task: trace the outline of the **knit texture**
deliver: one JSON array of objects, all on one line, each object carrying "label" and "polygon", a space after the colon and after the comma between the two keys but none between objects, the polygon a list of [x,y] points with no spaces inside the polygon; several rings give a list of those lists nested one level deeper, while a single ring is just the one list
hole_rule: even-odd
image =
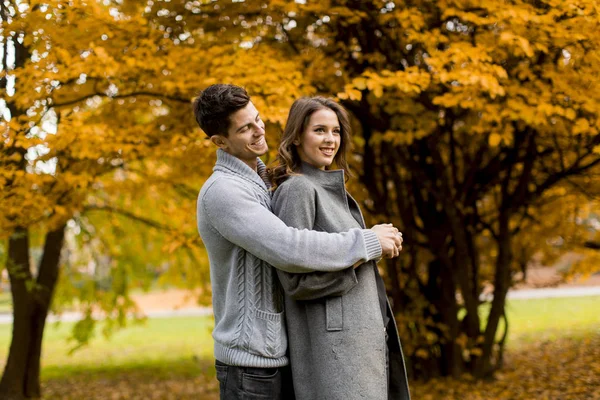
[{"label": "knit texture", "polygon": [[215,357],[221,362],[231,365],[255,367],[277,367],[287,365],[287,338],[280,290],[272,265],[287,272],[304,273],[314,271],[337,271],[359,262],[364,262],[381,257],[381,248],[374,231],[356,228],[342,234],[330,234],[288,227],[271,212],[271,201],[265,165],[258,159],[258,171],[254,170],[237,158],[219,149],[213,173],[203,186],[198,197],[197,210],[198,229],[208,253],[213,296]]}]

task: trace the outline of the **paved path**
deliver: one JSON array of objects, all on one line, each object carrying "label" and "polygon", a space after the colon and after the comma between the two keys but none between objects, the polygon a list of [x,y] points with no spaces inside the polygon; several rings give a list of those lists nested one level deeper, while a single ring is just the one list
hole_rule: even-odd
[{"label": "paved path", "polygon": [[584,286],[578,287],[572,286],[574,287],[552,288],[526,289],[514,291],[509,291],[508,296],[507,294],[508,299],[525,299],[546,298],[569,297],[596,296],[600,296],[600,286]]},{"label": "paved path", "polygon": [[[212,315],[212,307],[196,307],[194,308],[177,309],[167,310],[158,310],[148,311],[145,315],[149,318],[164,318],[178,316],[203,316]],[[50,322],[55,322],[59,320],[63,322],[71,322],[80,320],[83,317],[81,313],[73,312],[65,312],[58,316],[53,314],[48,316],[47,321]],[[0,324],[5,324],[12,323],[13,318],[12,314],[0,314]]]},{"label": "paved path", "polygon": [[[600,296],[600,286],[582,286],[580,287],[546,288],[509,291],[508,295],[508,299],[529,299],[550,298],[571,297],[594,296]],[[154,310],[146,312],[147,318],[163,318],[181,316],[206,316],[212,314],[212,307],[194,307],[190,308],[159,310]],[[72,321],[76,321],[82,318],[81,313],[71,312],[65,312],[59,316],[51,315],[48,318],[48,322],[54,322],[58,320],[67,322]],[[7,324],[12,323],[12,314],[0,314],[0,324]]]}]

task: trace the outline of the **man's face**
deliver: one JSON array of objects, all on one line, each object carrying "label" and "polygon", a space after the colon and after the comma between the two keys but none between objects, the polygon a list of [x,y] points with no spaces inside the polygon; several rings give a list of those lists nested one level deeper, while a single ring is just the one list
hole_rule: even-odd
[{"label": "man's face", "polygon": [[262,156],[268,151],[268,147],[265,136],[265,126],[252,102],[249,102],[246,107],[239,110],[230,116],[230,124],[227,137],[220,135],[216,135],[212,137],[213,142],[228,153],[238,158],[250,166],[251,168],[256,169],[256,157]]}]

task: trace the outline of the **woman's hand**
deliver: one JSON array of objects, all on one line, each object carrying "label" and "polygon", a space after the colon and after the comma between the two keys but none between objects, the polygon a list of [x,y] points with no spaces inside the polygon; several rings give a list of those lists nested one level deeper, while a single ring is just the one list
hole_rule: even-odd
[{"label": "woman's hand", "polygon": [[392,224],[378,224],[371,228],[376,234],[379,240],[380,244],[382,248],[382,256],[386,258],[392,258],[397,257],[402,249],[402,244],[403,240],[402,235]]}]

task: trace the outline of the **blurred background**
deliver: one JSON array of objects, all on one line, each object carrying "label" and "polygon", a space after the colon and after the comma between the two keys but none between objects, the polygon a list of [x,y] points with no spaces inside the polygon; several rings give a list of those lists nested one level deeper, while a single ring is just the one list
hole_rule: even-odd
[{"label": "blurred background", "polygon": [[405,234],[402,256],[380,264],[397,317],[415,399],[600,399],[600,76],[600,9],[594,0],[486,1],[231,0],[0,0],[0,364],[3,368],[0,399],[217,399],[212,353],[210,290],[207,256],[196,230],[196,196],[215,161],[215,149],[195,123],[190,103],[198,92],[212,83],[231,83],[246,87],[266,123],[270,149],[264,161],[272,163],[290,104],[299,96],[319,94],[335,98],[351,112],[353,126],[350,191],[360,202],[369,224],[392,222]]}]

